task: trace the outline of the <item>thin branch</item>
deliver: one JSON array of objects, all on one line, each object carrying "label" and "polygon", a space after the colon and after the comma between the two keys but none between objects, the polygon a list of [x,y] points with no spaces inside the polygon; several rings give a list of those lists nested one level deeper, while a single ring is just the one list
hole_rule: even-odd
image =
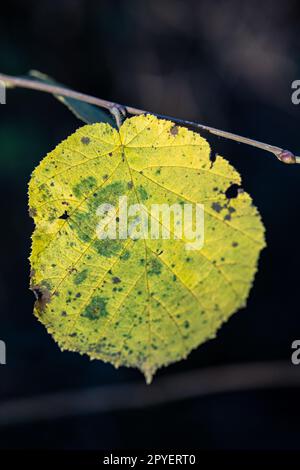
[{"label": "thin branch", "polygon": [[288,164],[300,163],[300,157],[296,156],[291,152],[282,148],[237,135],[232,133],[201,124],[190,121],[162,115],[129,106],[122,105],[68,89],[60,86],[52,85],[24,78],[14,77],[0,73],[0,81],[9,87],[17,87],[37,90],[57,95],[68,97],[104,108],[110,111],[114,117],[122,115],[129,114],[133,115],[148,114],[152,114],[160,118],[164,118],[185,126],[189,125],[197,129],[204,130],[217,136],[255,147],[264,150],[273,154],[281,161]]},{"label": "thin branch", "polygon": [[64,391],[56,393],[4,401],[0,405],[0,426],[6,426],[25,423],[30,423],[42,420],[50,420],[67,417],[124,410],[137,409],[177,402],[177,401],[191,399],[214,394],[231,393],[252,390],[282,387],[300,387],[300,376],[296,367],[287,362],[280,361],[272,362],[250,363],[211,367],[210,368],[171,375],[156,379],[152,385],[148,386],[143,382],[135,382],[111,385],[104,385],[80,390]]}]

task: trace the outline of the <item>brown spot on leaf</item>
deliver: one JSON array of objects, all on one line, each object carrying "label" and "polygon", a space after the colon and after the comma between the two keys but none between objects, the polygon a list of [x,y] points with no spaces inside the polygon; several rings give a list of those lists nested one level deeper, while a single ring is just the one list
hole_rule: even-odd
[{"label": "brown spot on leaf", "polygon": [[35,271],[36,270],[32,269],[30,271],[30,279],[32,279],[35,275]]},{"label": "brown spot on leaf", "polygon": [[45,286],[36,285],[32,287],[31,288],[36,298],[35,306],[40,313],[41,313],[45,310],[46,304],[50,303],[51,295],[49,291]]},{"label": "brown spot on leaf", "polygon": [[81,138],[81,142],[85,145],[88,145],[90,142],[90,138],[85,136]]},{"label": "brown spot on leaf", "polygon": [[35,208],[31,208],[30,206],[29,211],[30,218],[31,216],[32,218],[36,216],[37,212]]},{"label": "brown spot on leaf", "polygon": [[78,272],[76,271],[78,270],[74,267],[70,267],[69,266],[68,271],[70,274]]},{"label": "brown spot on leaf", "polygon": [[174,124],[170,129],[170,133],[171,135],[176,136],[178,133],[178,126]]}]

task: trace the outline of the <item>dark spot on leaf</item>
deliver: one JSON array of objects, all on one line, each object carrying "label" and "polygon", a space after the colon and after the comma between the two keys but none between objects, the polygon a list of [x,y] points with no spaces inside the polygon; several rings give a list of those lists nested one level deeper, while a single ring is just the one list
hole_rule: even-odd
[{"label": "dark spot on leaf", "polygon": [[70,267],[69,266],[68,271],[70,274],[78,272],[76,271],[78,270],[74,267]]},{"label": "dark spot on leaf", "polygon": [[90,177],[85,178],[78,183],[78,184],[73,187],[73,191],[76,197],[79,197],[83,195],[97,185],[97,180],[92,176],[88,176]]},{"label": "dark spot on leaf", "polygon": [[85,145],[88,145],[90,142],[90,138],[85,136],[81,138],[81,142]]},{"label": "dark spot on leaf", "polygon": [[120,249],[121,245],[121,242],[117,240],[103,239],[105,240],[96,240],[93,246],[94,246],[98,254],[99,254],[106,257],[111,257],[117,254]]},{"label": "dark spot on leaf", "polygon": [[138,192],[142,200],[147,200],[148,198],[148,194],[144,187],[143,186],[139,186],[137,189],[138,189]]},{"label": "dark spot on leaf", "polygon": [[88,306],[85,309],[81,316],[87,318],[91,320],[96,320],[102,317],[106,317],[108,314],[106,307],[107,301],[107,299],[99,296],[94,296]]},{"label": "dark spot on leaf", "polygon": [[238,242],[233,242],[232,245],[232,247],[237,247],[239,245]]},{"label": "dark spot on leaf", "polygon": [[215,151],[211,149],[210,152],[209,158],[211,163],[211,166],[210,166],[212,169],[214,162],[215,164],[216,158],[217,160],[217,155],[216,151]]},{"label": "dark spot on leaf", "polygon": [[219,213],[222,209],[223,207],[217,202],[213,202],[211,206],[213,210]]},{"label": "dark spot on leaf", "polygon": [[239,185],[234,183],[235,184],[232,184],[227,188],[225,192],[225,196],[229,199],[235,198],[237,197],[239,193],[239,189],[241,189]]},{"label": "dark spot on leaf", "polygon": [[121,282],[121,279],[118,277],[113,277],[112,280],[113,283],[116,284]]},{"label": "dark spot on leaf", "polygon": [[178,126],[174,124],[170,129],[170,134],[174,136],[178,135]]},{"label": "dark spot on leaf", "polygon": [[64,220],[68,219],[69,217],[69,215],[67,211],[63,211],[65,212],[60,216],[57,218]]},{"label": "dark spot on leaf", "polygon": [[78,285],[82,283],[87,277],[88,273],[88,271],[89,270],[85,269],[84,270],[75,275],[74,280],[74,284]]},{"label": "dark spot on leaf", "polygon": [[159,275],[161,272],[161,263],[156,259],[152,259],[148,264],[148,274],[151,275]]}]

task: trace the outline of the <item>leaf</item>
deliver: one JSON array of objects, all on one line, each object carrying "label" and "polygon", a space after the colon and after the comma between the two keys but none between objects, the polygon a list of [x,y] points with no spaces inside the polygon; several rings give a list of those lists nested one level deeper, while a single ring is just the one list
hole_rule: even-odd
[{"label": "leaf", "polygon": [[[54,95],[60,102],[67,106],[68,109],[79,119],[86,123],[93,124],[91,123],[103,122],[108,123],[114,127],[116,127],[116,123],[110,114],[98,107],[80,100],[59,95]],[[31,70],[29,74],[32,79],[45,83],[55,85],[63,86],[64,88],[68,88],[61,84],[56,81],[47,75],[35,70]]]},{"label": "leaf", "polygon": [[[147,115],[127,119],[118,131],[106,124],[97,124],[81,127],[46,156],[33,173],[29,187],[29,207],[36,226],[32,239],[31,268],[31,287],[36,295],[35,314],[62,348],[88,355],[93,358],[111,362],[117,367],[121,365],[140,368],[149,383],[158,368],[186,357],[191,350],[215,335],[218,328],[238,309],[244,306],[255,274],[259,254],[264,245],[264,229],[259,215],[248,193],[239,191],[236,197],[227,197],[241,182],[239,174],[226,160],[218,155],[214,164],[210,160],[210,146],[201,136],[169,121]],[[107,203],[117,207],[119,197],[128,196],[128,204],[143,203],[149,212],[152,204],[203,203],[205,213],[205,241],[202,249],[187,251],[185,239],[98,239],[96,230],[99,219],[96,212],[100,204]]]}]

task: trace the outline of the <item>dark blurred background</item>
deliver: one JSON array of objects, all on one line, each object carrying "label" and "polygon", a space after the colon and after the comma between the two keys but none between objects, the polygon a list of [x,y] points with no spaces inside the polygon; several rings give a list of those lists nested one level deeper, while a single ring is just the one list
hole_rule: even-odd
[{"label": "dark blurred background", "polygon": [[[300,10],[298,1],[255,1],[164,0],[148,2],[141,0],[116,1],[52,0],[11,0],[0,5],[0,72],[20,76],[35,68],[77,90],[103,98],[164,114],[192,120],[263,141],[300,153],[299,129],[300,107],[291,103],[291,82],[300,78]],[[142,376],[135,370],[121,369],[68,352],[61,352],[44,328],[32,315],[34,295],[28,290],[30,237],[34,227],[27,210],[27,186],[31,172],[43,156],[82,124],[70,112],[50,95],[34,91],[15,89],[7,92],[7,104],[0,107],[0,197],[1,205],[0,338],[7,344],[7,365],[0,367],[0,408],[11,400],[37,397],[44,394],[73,391],[103,385],[143,382]],[[136,410],[116,411],[14,423],[0,428],[0,448],[107,449],[121,448],[226,449],[298,449],[300,445],[299,387],[275,387],[222,393]],[[261,213],[266,227],[268,247],[263,251],[254,285],[246,308],[234,315],[221,329],[216,339],[198,348],[186,360],[159,371],[155,382],[175,374],[225,365],[284,360],[289,367],[292,341],[300,337],[299,284],[299,251],[300,167],[284,165],[263,151],[221,139],[213,139],[214,148],[233,163],[243,177],[243,186],[252,196]],[[300,376],[300,367],[292,366]]]}]

